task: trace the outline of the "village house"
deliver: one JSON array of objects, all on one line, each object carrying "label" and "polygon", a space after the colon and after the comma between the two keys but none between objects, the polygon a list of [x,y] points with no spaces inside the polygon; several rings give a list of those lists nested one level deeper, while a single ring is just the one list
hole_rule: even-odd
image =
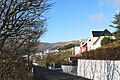
[{"label": "village house", "polygon": [[99,31],[91,31],[91,33],[90,40],[89,38],[86,42],[82,42],[80,45],[80,53],[88,51],[93,50],[99,47],[101,47],[101,41],[104,37],[108,37],[112,39],[116,39],[115,38],[111,33],[112,32],[110,32],[106,29]]},{"label": "village house", "polygon": [[85,50],[86,52],[87,46],[86,48],[87,44],[86,46],[85,44],[87,40],[88,39],[80,39],[80,47],[79,45],[80,49],[80,53],[84,52]]},{"label": "village house", "polygon": [[74,56],[78,54],[82,53],[83,50],[84,52],[84,48],[80,48],[80,46],[84,44],[87,40],[88,39],[80,39],[79,43],[75,45],[72,49],[72,55]]},{"label": "village house", "polygon": [[80,54],[80,45],[78,44],[76,45],[72,48],[72,54],[73,56],[79,54]]}]

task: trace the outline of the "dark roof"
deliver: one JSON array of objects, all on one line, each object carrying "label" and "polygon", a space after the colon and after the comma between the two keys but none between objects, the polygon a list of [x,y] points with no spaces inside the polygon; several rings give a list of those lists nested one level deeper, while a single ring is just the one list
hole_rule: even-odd
[{"label": "dark roof", "polygon": [[97,37],[104,36],[111,36],[112,34],[106,29],[103,31],[92,31],[93,37]]}]

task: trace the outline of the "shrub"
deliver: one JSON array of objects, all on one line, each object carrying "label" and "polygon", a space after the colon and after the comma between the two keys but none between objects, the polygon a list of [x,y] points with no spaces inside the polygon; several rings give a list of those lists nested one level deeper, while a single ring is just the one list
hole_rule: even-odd
[{"label": "shrub", "polygon": [[92,50],[86,53],[83,53],[82,55],[82,59],[87,59],[100,60],[120,60],[120,40],[118,41],[116,41],[114,42],[101,47],[95,50]]},{"label": "shrub", "polygon": [[40,65],[45,65],[46,63],[50,63],[48,64],[52,63],[56,63],[65,64],[69,64],[69,58],[67,58],[71,56],[72,55],[67,53],[70,51],[65,51],[67,52],[62,52],[58,54],[51,54],[53,55],[50,54],[45,58],[42,60],[41,61],[42,64]]},{"label": "shrub", "polygon": [[113,42],[113,39],[110,39],[109,37],[105,37],[101,40],[101,44],[102,46],[107,44]]}]

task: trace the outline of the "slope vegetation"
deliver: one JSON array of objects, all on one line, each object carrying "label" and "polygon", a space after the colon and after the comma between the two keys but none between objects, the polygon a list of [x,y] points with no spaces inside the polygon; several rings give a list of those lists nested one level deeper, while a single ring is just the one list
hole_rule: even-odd
[{"label": "slope vegetation", "polygon": [[100,60],[120,60],[120,40],[116,41],[114,41],[114,42],[103,46],[95,50],[92,50],[88,52],[84,52],[82,56],[83,59],[87,59]]}]

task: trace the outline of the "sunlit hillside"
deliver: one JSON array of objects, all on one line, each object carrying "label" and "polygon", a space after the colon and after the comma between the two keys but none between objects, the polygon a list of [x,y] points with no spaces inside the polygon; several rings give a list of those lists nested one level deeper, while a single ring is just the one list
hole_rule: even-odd
[{"label": "sunlit hillside", "polygon": [[79,40],[73,40],[75,41],[62,42],[50,43],[45,42],[41,42],[39,45],[39,50],[44,50],[51,49],[57,47],[62,47],[69,44],[79,44]]}]

